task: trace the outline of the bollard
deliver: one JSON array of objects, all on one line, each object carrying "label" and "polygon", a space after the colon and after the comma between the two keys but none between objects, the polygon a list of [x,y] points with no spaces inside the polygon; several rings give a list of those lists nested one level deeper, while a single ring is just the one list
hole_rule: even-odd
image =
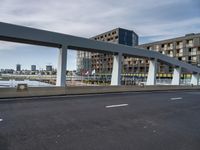
[{"label": "bollard", "polygon": [[21,92],[29,90],[28,89],[28,85],[26,84],[18,84],[17,87],[17,92]]}]

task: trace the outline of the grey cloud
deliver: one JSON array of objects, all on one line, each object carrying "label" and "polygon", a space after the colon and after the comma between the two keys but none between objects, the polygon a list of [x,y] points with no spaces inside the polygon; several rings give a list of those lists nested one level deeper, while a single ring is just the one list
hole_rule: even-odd
[{"label": "grey cloud", "polygon": [[[158,35],[164,35],[168,36],[169,34],[174,35],[178,27],[178,34],[185,32],[185,28],[189,26],[186,22],[190,20],[190,24],[195,24],[191,31],[198,31],[199,20],[200,18],[197,14],[199,10],[197,3],[199,4],[198,0],[169,0],[165,1],[157,0],[120,0],[116,1],[112,0],[100,0],[102,1],[94,0],[78,0],[74,1],[66,0],[61,0],[57,1],[53,0],[39,0],[35,1],[31,0],[2,0],[0,8],[0,17],[1,21],[24,25],[49,30],[81,36],[90,37],[101,32],[118,27],[124,27],[137,31],[141,36]],[[188,9],[180,9],[186,7],[187,5]]]},{"label": "grey cloud", "polygon": [[[142,39],[142,41],[148,42],[183,35],[190,32],[196,32],[200,31],[200,0],[100,0],[102,1],[96,0],[1,0],[0,9],[0,21],[22,25],[53,31],[85,37],[90,37],[113,28],[122,27],[134,30]],[[26,49],[26,45],[10,44],[4,42],[0,42],[0,54],[4,53],[8,49],[12,50],[19,49]],[[75,51],[70,51],[70,56],[69,60],[71,64],[75,63]],[[70,67],[73,68],[74,64]]]}]

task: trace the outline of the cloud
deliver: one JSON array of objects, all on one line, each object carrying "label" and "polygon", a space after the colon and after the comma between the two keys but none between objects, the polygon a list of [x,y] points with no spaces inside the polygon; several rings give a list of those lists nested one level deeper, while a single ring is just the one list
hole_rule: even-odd
[{"label": "cloud", "polygon": [[[5,51],[10,50],[14,50],[19,47],[22,47],[22,44],[15,43],[11,42],[8,42],[0,41],[0,52],[4,50],[4,51],[7,50]],[[24,46],[25,46],[25,45],[24,44]]]},{"label": "cloud", "polygon": [[[1,0],[0,13],[0,21],[5,22],[28,26],[48,30],[90,38],[95,35],[117,27],[127,28],[135,31],[141,38],[141,42],[149,42],[177,36],[181,36],[187,33],[200,31],[200,0],[123,0],[86,0],[88,1],[82,0],[41,0]],[[0,49],[14,49],[19,47],[15,45],[16,44],[7,46],[0,43]],[[71,56],[75,57],[75,53]]]},{"label": "cloud", "polygon": [[[164,30],[168,30],[169,27],[165,25],[170,25],[172,29],[175,28],[179,21],[182,22],[193,19],[195,17],[200,20],[199,16],[200,12],[199,8],[197,4],[199,0],[169,0],[165,1],[155,0],[120,0],[116,1],[112,0],[87,0],[87,3],[83,0],[78,0],[74,1],[68,0],[61,0],[57,1],[53,0],[41,0],[37,1],[27,0],[4,0],[1,2],[0,15],[0,19],[6,22],[23,25],[70,34],[87,37],[90,37],[110,29],[117,27],[126,27],[138,31],[141,36],[147,35],[154,34],[169,34]],[[151,28],[156,26],[157,30]],[[192,24],[198,22],[189,22]]]}]

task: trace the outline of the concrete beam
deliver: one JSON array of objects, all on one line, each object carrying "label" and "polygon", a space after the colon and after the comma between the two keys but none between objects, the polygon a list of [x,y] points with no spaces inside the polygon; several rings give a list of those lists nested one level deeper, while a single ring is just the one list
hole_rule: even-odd
[{"label": "concrete beam", "polygon": [[147,79],[146,85],[155,85],[156,84],[156,80],[157,68],[157,59],[152,59],[151,61],[150,59],[149,68]]},{"label": "concrete beam", "polygon": [[181,67],[175,67],[174,69],[172,81],[171,85],[180,85],[181,71]]},{"label": "concrete beam", "polygon": [[113,56],[113,68],[112,72],[111,85],[121,85],[121,75],[122,61],[122,54],[120,53],[118,54]]},{"label": "concrete beam", "polygon": [[199,74],[197,73],[193,73],[192,76],[191,81],[191,85],[199,85]]},{"label": "concrete beam", "polygon": [[57,75],[56,86],[58,86],[65,87],[66,85],[66,74],[67,58],[67,46],[63,46],[59,49],[58,58],[57,71]]}]

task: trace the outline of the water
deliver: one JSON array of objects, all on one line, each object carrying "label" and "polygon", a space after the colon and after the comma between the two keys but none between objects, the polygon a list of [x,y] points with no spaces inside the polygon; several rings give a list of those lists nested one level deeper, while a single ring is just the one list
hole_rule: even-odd
[{"label": "water", "polygon": [[0,88],[7,87],[15,87],[19,84],[27,84],[29,88],[30,87],[46,87],[55,86],[50,84],[37,81],[32,81],[28,80],[18,81],[12,80],[6,81],[0,80]]}]

